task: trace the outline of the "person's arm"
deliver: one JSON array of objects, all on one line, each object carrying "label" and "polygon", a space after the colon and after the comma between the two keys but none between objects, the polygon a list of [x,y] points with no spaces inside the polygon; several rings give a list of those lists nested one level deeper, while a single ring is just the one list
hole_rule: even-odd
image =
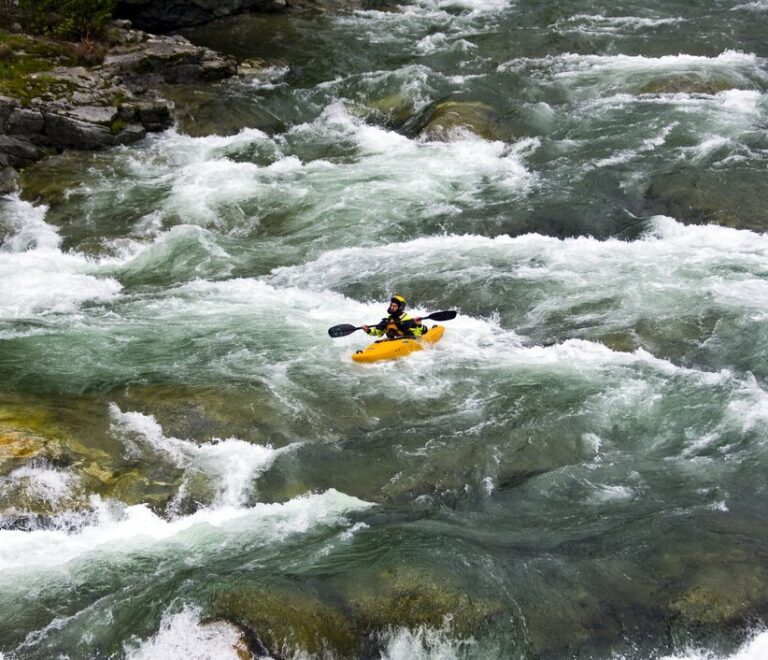
[{"label": "person's arm", "polygon": [[420,336],[426,333],[428,329],[425,325],[421,323],[421,318],[419,317],[408,319],[400,324],[401,330],[406,334],[410,333],[414,336]]},{"label": "person's arm", "polygon": [[422,336],[428,332],[428,328],[422,321],[421,317],[415,317],[413,320],[413,328],[412,333],[413,331],[414,336]]},{"label": "person's arm", "polygon": [[387,319],[383,319],[376,325],[371,327],[364,325],[360,327],[369,335],[379,337],[383,336],[387,323]]}]

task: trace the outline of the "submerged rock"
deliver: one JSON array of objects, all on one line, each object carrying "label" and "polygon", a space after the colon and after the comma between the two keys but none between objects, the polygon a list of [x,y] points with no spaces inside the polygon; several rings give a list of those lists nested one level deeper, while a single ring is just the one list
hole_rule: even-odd
[{"label": "submerged rock", "polygon": [[408,567],[385,570],[372,575],[359,576],[349,581],[349,587],[338,591],[329,584],[326,590],[297,589],[294,585],[269,586],[258,585],[227,588],[217,591],[211,606],[212,616],[234,622],[248,630],[270,654],[280,657],[302,656],[348,658],[379,657],[382,645],[394,630],[439,630],[447,637],[458,640],[472,638],[492,619],[509,616],[509,611],[502,603],[470,596],[460,587],[430,573]]},{"label": "submerged rock", "polygon": [[374,584],[368,584],[366,593],[357,596],[351,604],[357,625],[361,630],[379,632],[396,627],[402,627],[413,630],[423,626],[435,629],[443,629],[450,620],[450,635],[456,638],[472,637],[490,618],[509,613],[503,603],[474,598],[463,589],[436,576],[414,568],[406,567],[383,571],[375,577]]},{"label": "submerged rock", "polygon": [[670,76],[658,79],[648,83],[639,89],[639,94],[686,94],[693,95],[697,94],[712,95],[734,87],[733,80],[723,79],[715,79],[694,74]]},{"label": "submerged rock", "polygon": [[361,645],[352,622],[338,610],[325,604],[310,594],[278,590],[236,588],[220,594],[214,601],[213,608],[216,617],[233,621],[249,630],[271,654],[291,657],[307,653],[315,657],[324,657],[329,654],[334,657],[349,658],[360,657]]},{"label": "submerged rock", "polygon": [[700,155],[701,166],[671,172],[661,173],[654,177],[646,192],[646,199],[656,212],[670,216],[680,221],[695,224],[715,224],[740,229],[748,229],[762,233],[768,227],[768,212],[760,197],[752,193],[763,185],[763,174],[757,170],[745,168],[711,169],[707,164],[718,160],[720,156],[727,157],[728,153],[721,154],[713,152]]}]

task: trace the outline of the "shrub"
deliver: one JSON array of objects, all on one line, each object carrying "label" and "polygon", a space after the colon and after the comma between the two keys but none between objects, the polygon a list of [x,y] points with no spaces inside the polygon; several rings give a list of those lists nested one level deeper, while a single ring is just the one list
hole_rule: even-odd
[{"label": "shrub", "polygon": [[90,39],[98,36],[112,18],[116,0],[19,0],[19,8],[22,20],[26,28],[34,32],[64,39]]}]

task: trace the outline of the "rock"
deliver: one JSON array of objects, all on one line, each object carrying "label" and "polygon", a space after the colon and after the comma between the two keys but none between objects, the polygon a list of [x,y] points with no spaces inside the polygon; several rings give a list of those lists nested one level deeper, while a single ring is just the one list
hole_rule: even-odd
[{"label": "rock", "polygon": [[182,37],[154,37],[138,46],[134,45],[105,57],[103,65],[104,71],[114,76],[119,76],[123,82],[135,90],[157,85],[162,82],[172,84],[197,81],[215,81],[237,74],[237,66],[234,59],[222,56],[209,49],[195,46]]},{"label": "rock", "polygon": [[691,74],[672,76],[652,81],[646,84],[639,90],[639,94],[687,94],[691,95],[696,94],[713,95],[734,87],[734,81],[725,79],[712,79],[700,75]]},{"label": "rock", "polygon": [[123,145],[135,142],[145,137],[149,129],[141,123],[129,123],[124,126],[114,125],[111,129],[115,136],[115,144]]},{"label": "rock", "polygon": [[0,464],[10,459],[17,459],[21,458],[26,459],[44,455],[47,449],[47,443],[46,439],[34,434],[24,433],[14,430],[10,430],[6,428],[0,431]]},{"label": "rock", "polygon": [[26,166],[39,159],[45,155],[45,151],[34,144],[28,139],[18,136],[14,137],[0,134],[0,157],[3,157],[8,166],[16,168]]},{"label": "rock", "polygon": [[0,96],[0,131],[5,132],[5,123],[15,109],[19,107],[19,102],[15,99],[8,97]]},{"label": "rock", "polygon": [[79,121],[98,125],[109,126],[117,119],[118,113],[118,108],[111,106],[80,106],[74,108],[67,113],[70,116]]},{"label": "rock", "polygon": [[[196,83],[219,80],[237,74],[235,59],[221,56],[209,49],[195,46],[182,36],[157,37],[116,25],[112,29],[117,45],[97,67],[57,67],[41,76],[34,72],[27,75],[35,82],[34,93],[24,99],[24,106],[16,99],[0,96],[0,169],[2,176],[0,191],[7,192],[15,187],[15,175],[10,168],[22,168],[55,150],[72,149],[89,150],[129,143],[143,138],[148,131],[163,131],[174,124],[173,103],[157,97],[155,89],[160,84]],[[198,0],[213,8],[217,3]]]},{"label": "rock", "polygon": [[[6,164],[7,162],[0,154],[0,196],[14,192],[17,188],[17,173],[15,169]],[[1,238],[0,243],[2,243]]]},{"label": "rock", "polygon": [[354,599],[351,605],[358,627],[362,630],[384,631],[396,626],[401,626],[412,630],[424,626],[440,629],[448,617],[451,621],[451,633],[458,638],[473,636],[488,619],[509,614],[503,603],[473,598],[461,586],[448,583],[443,579],[413,567],[399,567],[391,570],[386,570],[374,577],[375,586],[367,584],[365,594]]},{"label": "rock", "polygon": [[350,621],[340,612],[307,593],[298,593],[287,590],[239,587],[223,591],[214,601],[212,609],[216,617],[236,621],[247,628],[271,654],[277,653],[291,657],[308,654],[313,657],[360,657],[360,644]]},{"label": "rock", "polygon": [[38,133],[42,131],[44,126],[44,121],[42,113],[37,109],[15,108],[11,113],[7,120],[5,127],[5,132],[12,135]]},{"label": "rock", "polygon": [[165,101],[151,101],[139,103],[136,107],[137,114],[141,123],[150,131],[158,131],[168,129],[173,123],[173,118],[171,112],[172,105]]},{"label": "rock", "polygon": [[468,132],[489,140],[502,140],[509,139],[509,132],[504,130],[494,109],[486,104],[477,102],[459,102],[449,101],[437,104],[428,109],[426,113],[422,115],[423,121],[417,132],[420,137],[430,140],[451,141]]},{"label": "rock", "polygon": [[414,106],[412,101],[398,94],[391,94],[372,101],[369,105],[364,108],[364,114],[368,115],[368,119],[378,120],[386,126],[392,128],[398,129],[404,126],[413,116],[414,110]]},{"label": "rock", "polygon": [[[668,215],[681,222],[697,224],[717,224],[733,228],[764,232],[768,227],[768,212],[760,199],[749,193],[763,184],[764,174],[756,170],[736,167],[726,170],[699,167],[681,168],[673,173],[666,172],[655,175],[645,194],[646,201],[653,212]],[[702,161],[718,159],[718,153],[702,156]]]},{"label": "rock", "polygon": [[114,136],[109,129],[101,125],[93,124],[60,114],[47,114],[45,118],[45,134],[56,148],[95,149],[99,149],[116,144]]}]

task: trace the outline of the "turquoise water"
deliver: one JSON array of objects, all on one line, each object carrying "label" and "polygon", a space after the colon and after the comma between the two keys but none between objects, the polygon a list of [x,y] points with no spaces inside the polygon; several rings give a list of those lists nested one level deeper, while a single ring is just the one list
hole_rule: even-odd
[{"label": "turquoise water", "polygon": [[[245,634],[253,650],[276,657],[453,658],[761,657],[765,643],[766,543],[768,239],[765,235],[768,2],[574,3],[424,0],[337,16],[245,16],[187,33],[196,42],[264,63],[263,71],[205,88],[163,90],[176,101],[179,125],[136,145],[95,154],[64,153],[24,172],[21,194],[0,200],[0,649],[6,658],[89,657],[235,657],[238,635]],[[407,296],[413,314],[457,308],[441,343],[398,362],[357,366],[348,356],[367,342],[361,333],[331,341],[328,326],[379,320],[393,291]]]}]

